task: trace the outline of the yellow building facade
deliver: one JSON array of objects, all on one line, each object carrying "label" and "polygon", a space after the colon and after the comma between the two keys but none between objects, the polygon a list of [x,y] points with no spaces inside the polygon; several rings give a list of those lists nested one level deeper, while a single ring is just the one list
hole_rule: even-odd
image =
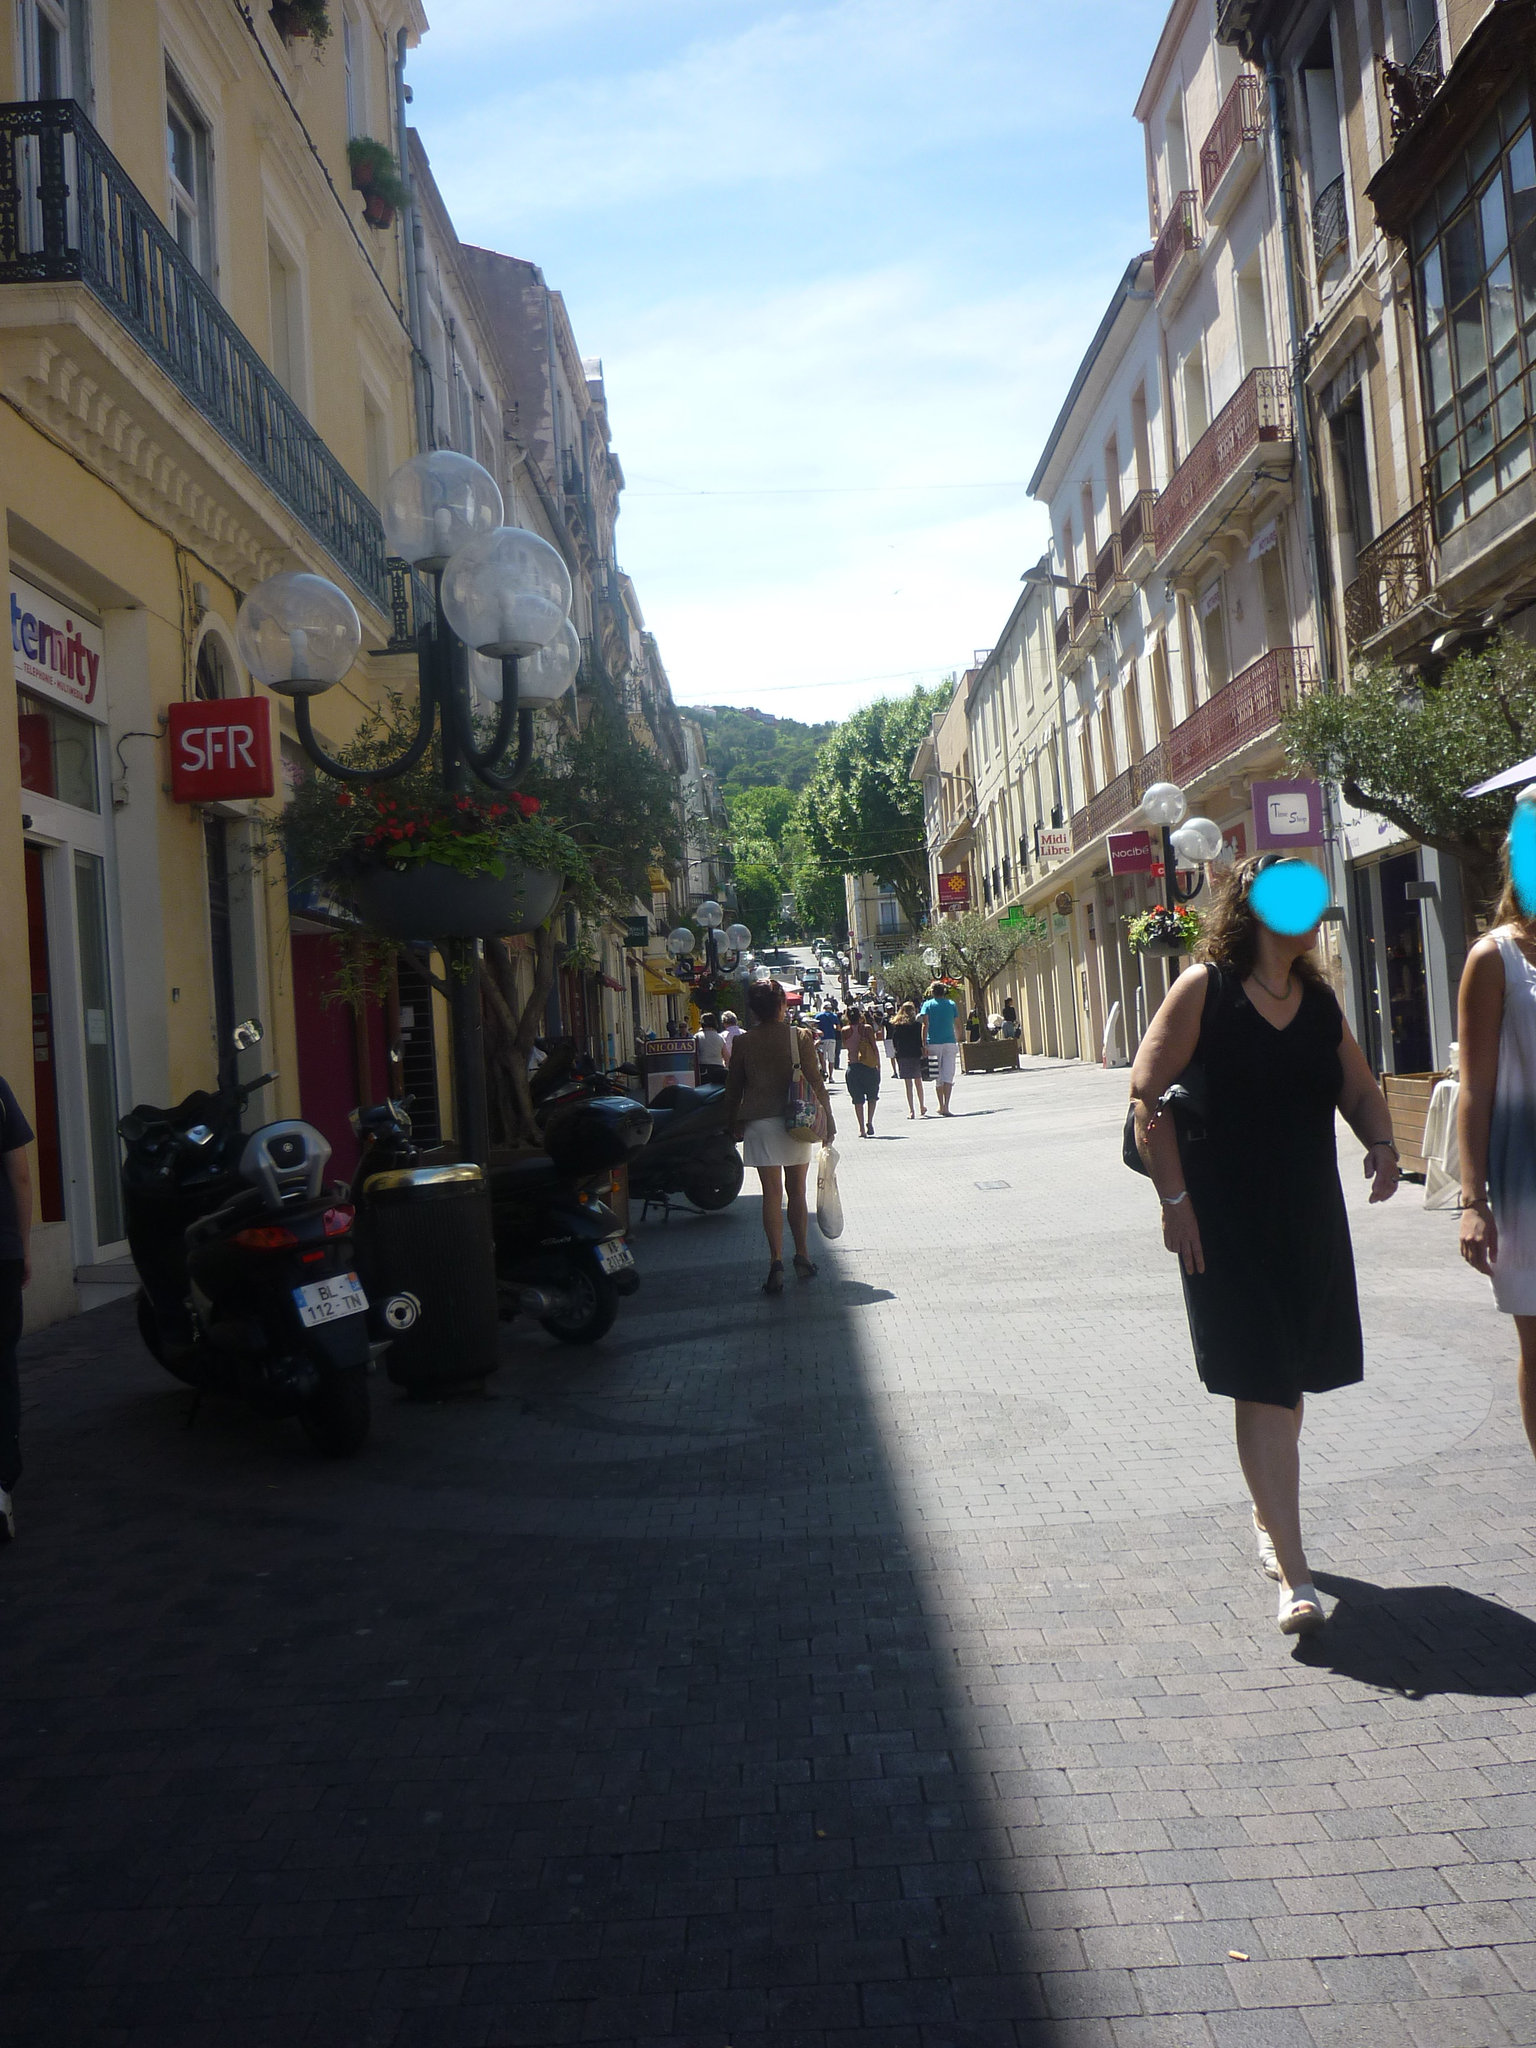
[{"label": "yellow building facade", "polygon": [[[303,1030],[334,1041],[347,1025],[317,1017],[279,866],[259,858],[266,802],[174,802],[165,725],[172,706],[201,698],[251,698],[253,716],[269,718],[278,779],[298,768],[291,707],[254,687],[235,650],[240,595],[277,570],[311,569],[343,587],[361,615],[364,650],[351,676],[316,706],[321,736],[339,742],[385,678],[411,672],[387,647],[398,630],[377,503],[384,479],[415,447],[405,245],[399,222],[371,227],[348,175],[348,135],[372,134],[398,151],[399,64],[427,24],[414,0],[332,0],[327,39],[278,32],[292,11],[175,0],[20,0],[0,15],[0,511],[5,520],[10,631],[0,665],[0,719],[17,742],[0,746],[0,931],[10,969],[0,986],[0,1066],[38,1132],[32,1324],[105,1300],[129,1278],[117,1186],[116,1119],[133,1101],[170,1101],[215,1081],[232,1019],[258,1013],[268,1036],[240,1071],[279,1070],[258,1110],[301,1113]],[[346,1046],[307,1050],[312,1075]]]}]

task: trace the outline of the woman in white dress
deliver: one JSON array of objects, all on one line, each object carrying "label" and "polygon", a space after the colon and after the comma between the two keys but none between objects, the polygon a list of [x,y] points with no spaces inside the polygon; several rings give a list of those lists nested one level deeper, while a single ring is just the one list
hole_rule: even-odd
[{"label": "woman in white dress", "polygon": [[743,1163],[758,1170],[762,1191],[762,1220],[772,1262],[762,1291],[771,1295],[783,1294],[783,1229],[786,1192],[790,1228],[795,1247],[794,1265],[799,1280],[811,1280],[819,1270],[808,1254],[807,1174],[815,1146],[789,1136],[784,1119],[798,1040],[799,1067],[805,1083],[825,1111],[827,1143],[836,1133],[814,1034],[788,1023],[783,988],[775,981],[752,983],[747,995],[755,1026],[736,1039],[727,1067],[725,1115],[734,1137],[743,1144]]},{"label": "woman in white dress", "polygon": [[[1518,1389],[1525,1432],[1536,1454],[1536,916],[1526,915],[1508,875],[1491,930],[1471,948],[1461,982],[1459,1002],[1460,1083],[1458,1117],[1463,1212],[1459,1248],[1468,1264],[1491,1279],[1497,1307],[1515,1320],[1520,1350]],[[1520,802],[1536,801],[1535,787],[1521,793]]]}]

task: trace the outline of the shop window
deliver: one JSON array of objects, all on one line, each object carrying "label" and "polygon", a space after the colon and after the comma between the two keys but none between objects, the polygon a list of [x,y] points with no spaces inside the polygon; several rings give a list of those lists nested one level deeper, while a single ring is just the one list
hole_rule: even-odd
[{"label": "shop window", "polygon": [[211,282],[214,274],[211,192],[211,148],[209,131],[173,72],[166,72],[166,118],[168,201],[171,229],[181,249],[203,277]]},{"label": "shop window", "polygon": [[120,1240],[124,1233],[117,1134],[119,1112],[110,977],[105,861],[96,855],[76,849],[73,860],[81,1003],[84,1027],[85,1088],[94,1219],[97,1242],[104,1245]]},{"label": "shop window", "polygon": [[24,850],[33,1038],[34,1124],[37,1140],[37,1194],[39,1219],[45,1223],[62,1221],[65,1217],[59,1107],[58,1051],[44,877],[45,853],[41,847],[28,843]]},{"label": "shop window", "polygon": [[1411,254],[1430,466],[1430,488],[1437,536],[1448,535],[1532,469],[1531,426],[1536,400],[1536,167],[1527,88],[1523,82],[1505,96],[1496,113],[1461,152],[1411,227]]},{"label": "shop window", "polygon": [[21,787],[81,810],[99,814],[101,808],[96,725],[24,689],[17,692]]}]

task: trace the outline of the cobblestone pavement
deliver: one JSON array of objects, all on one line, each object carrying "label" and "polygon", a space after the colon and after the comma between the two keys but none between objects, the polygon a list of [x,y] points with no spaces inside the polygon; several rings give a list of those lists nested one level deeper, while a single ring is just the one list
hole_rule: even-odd
[{"label": "cobblestone pavement", "polygon": [[0,1561],[0,2036],[10,2048],[609,2043],[812,2048],[1479,2048],[1536,2041],[1536,1659],[1532,1467],[1514,1418],[1510,1332],[1454,1255],[1454,1220],[1424,1213],[1418,1191],[1367,1212],[1353,1140],[1343,1139],[1369,1347],[1367,1387],[1318,1401],[1305,1437],[1313,1563],[1337,1613],[1322,1638],[1297,1650],[1273,1631],[1273,1592],[1254,1567],[1225,1406],[1199,1390],[1148,1189],[1117,1163],[1125,1077],[1048,1064],[959,1086],[955,1122],[909,1125],[888,1084],[877,1141],[842,1143],[848,1227],[814,1284],[765,1301],[754,1203],[638,1233],[645,1288],[591,1353],[518,1336],[488,1400],[406,1407],[381,1386],[376,1440],[349,1466],[315,1460],[296,1431],[209,1404],[189,1432],[186,1395],[144,1358],[119,1307],[29,1341],[22,1542]]}]

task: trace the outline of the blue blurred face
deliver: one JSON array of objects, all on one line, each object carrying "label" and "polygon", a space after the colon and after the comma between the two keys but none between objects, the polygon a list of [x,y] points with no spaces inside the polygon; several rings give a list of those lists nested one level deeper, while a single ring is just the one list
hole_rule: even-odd
[{"label": "blue blurred face", "polygon": [[1529,802],[1517,802],[1509,833],[1509,849],[1512,884],[1522,915],[1527,918],[1536,917],[1536,804]]},{"label": "blue blurred face", "polygon": [[1327,905],[1329,890],[1326,876],[1308,861],[1283,860],[1257,874],[1248,888],[1248,902],[1258,920],[1278,936],[1299,940],[1308,948],[1315,943],[1323,912]]}]

